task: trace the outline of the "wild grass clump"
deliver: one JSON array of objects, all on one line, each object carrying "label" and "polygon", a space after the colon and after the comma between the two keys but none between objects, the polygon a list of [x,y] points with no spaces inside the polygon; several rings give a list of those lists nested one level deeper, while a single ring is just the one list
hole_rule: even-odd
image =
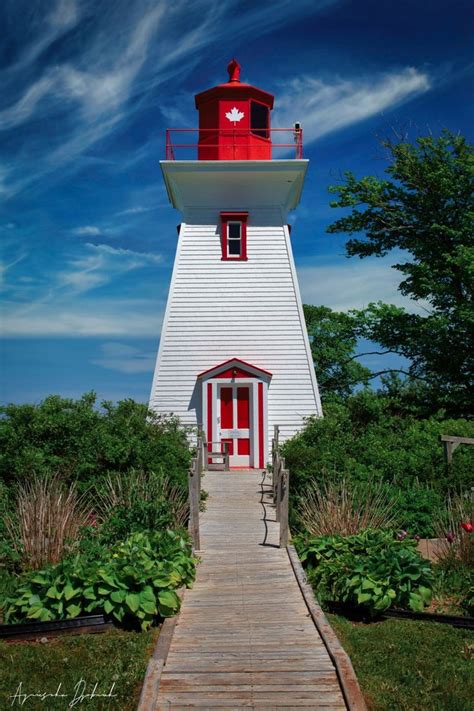
[{"label": "wild grass clump", "polygon": [[317,536],[335,535],[350,536],[367,529],[388,529],[397,527],[398,519],[395,500],[391,498],[383,483],[364,484],[352,483],[346,479],[326,481],[322,483],[314,482],[307,487],[305,493],[296,506],[296,516],[299,526],[310,535]]},{"label": "wild grass clump", "polygon": [[25,482],[17,485],[12,511],[5,518],[5,524],[12,546],[20,557],[22,567],[29,569],[37,569],[49,564],[59,563],[70,547],[79,537],[82,528],[90,522],[92,515],[92,510],[84,495],[79,495],[74,483],[65,485],[58,474],[51,477],[40,477],[34,474]]},{"label": "wild grass clump", "polygon": [[469,494],[459,494],[447,498],[445,510],[440,512],[435,519],[435,528],[439,541],[437,551],[438,561],[443,564],[453,564],[458,563],[470,567],[474,566],[474,551],[472,525],[474,518],[474,502]]}]

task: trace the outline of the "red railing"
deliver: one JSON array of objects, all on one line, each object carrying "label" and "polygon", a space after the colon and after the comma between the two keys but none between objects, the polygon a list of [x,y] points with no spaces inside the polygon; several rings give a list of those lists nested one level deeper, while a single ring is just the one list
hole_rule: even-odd
[{"label": "red railing", "polygon": [[[301,159],[303,155],[303,133],[301,128],[249,129],[237,128],[211,129],[170,128],[166,130],[166,160],[177,160],[176,153],[180,153],[178,159],[212,159],[216,160],[229,159],[270,159],[275,157],[275,151],[282,157],[292,152],[295,159]],[[183,142],[181,135],[185,139],[187,134],[197,134],[196,140],[191,142]],[[289,142],[275,142],[274,138],[278,138],[283,134],[287,134]],[[179,134],[176,138],[172,134]]]}]

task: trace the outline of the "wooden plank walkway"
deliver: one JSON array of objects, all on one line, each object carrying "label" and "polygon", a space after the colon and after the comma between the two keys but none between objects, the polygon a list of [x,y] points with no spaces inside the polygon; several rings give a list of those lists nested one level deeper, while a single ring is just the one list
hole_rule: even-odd
[{"label": "wooden plank walkway", "polygon": [[285,549],[277,548],[278,528],[268,494],[261,486],[262,472],[206,472],[202,487],[209,492],[206,509],[201,518],[201,559],[194,588],[185,592],[182,609],[175,628],[169,652],[161,678],[156,709],[183,709],[191,707],[228,710],[241,708],[262,709],[347,709],[334,666],[309,614]]}]

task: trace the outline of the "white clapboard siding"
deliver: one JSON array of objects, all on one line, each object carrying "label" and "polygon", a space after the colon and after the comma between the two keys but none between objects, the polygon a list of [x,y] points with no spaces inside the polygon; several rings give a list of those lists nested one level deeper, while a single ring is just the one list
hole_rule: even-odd
[{"label": "white clapboard siding", "polygon": [[196,380],[198,374],[232,358],[238,358],[273,374],[268,392],[268,431],[269,449],[274,424],[280,425],[283,439],[291,436],[301,429],[305,417],[322,413],[302,310],[288,230],[279,209],[251,209],[247,231],[247,262],[222,261],[218,209],[195,209],[187,210],[180,232],[176,259],[164,322],[149,406],[159,413],[174,412],[185,425],[193,426],[202,421],[201,404],[201,390]]}]

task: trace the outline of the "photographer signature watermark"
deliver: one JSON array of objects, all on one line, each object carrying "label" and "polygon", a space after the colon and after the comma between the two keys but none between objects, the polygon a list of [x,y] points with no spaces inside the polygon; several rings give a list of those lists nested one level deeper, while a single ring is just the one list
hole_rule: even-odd
[{"label": "photographer signature watermark", "polygon": [[67,708],[72,708],[79,705],[94,699],[110,699],[118,696],[114,692],[116,684],[115,680],[107,691],[100,691],[98,681],[93,686],[89,684],[82,678],[73,686],[73,691],[68,693],[64,688],[61,681],[54,692],[29,692],[23,689],[23,681],[19,683],[15,693],[7,697],[12,700],[10,706],[26,706],[29,701],[34,701],[46,702],[52,699],[63,699],[67,701]]}]

